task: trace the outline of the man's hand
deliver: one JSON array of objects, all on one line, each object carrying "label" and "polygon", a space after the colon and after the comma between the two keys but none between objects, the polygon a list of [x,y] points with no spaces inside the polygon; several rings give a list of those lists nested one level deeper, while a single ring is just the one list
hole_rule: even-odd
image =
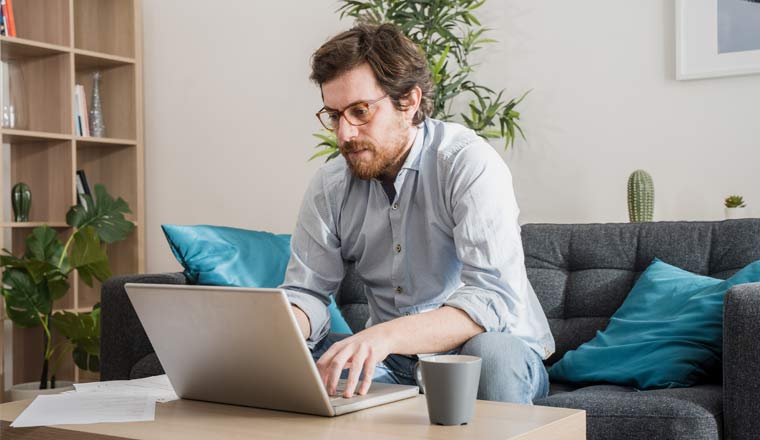
[{"label": "man's hand", "polygon": [[344,392],[342,397],[348,398],[353,396],[361,373],[363,368],[362,383],[358,390],[359,396],[368,393],[374,374],[375,366],[386,358],[390,353],[389,339],[384,330],[385,326],[377,325],[364,330],[334,344],[321,356],[316,365],[329,395],[334,395],[343,369],[350,368]]}]

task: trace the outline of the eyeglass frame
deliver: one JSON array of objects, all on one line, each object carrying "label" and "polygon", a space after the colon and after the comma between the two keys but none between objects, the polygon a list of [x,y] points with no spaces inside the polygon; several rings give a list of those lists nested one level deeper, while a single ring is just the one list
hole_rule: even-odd
[{"label": "eyeglass frame", "polygon": [[[340,118],[343,117],[351,126],[362,126],[368,124],[374,117],[374,112],[368,121],[357,124],[352,123],[345,115],[346,111],[358,105],[366,105],[368,109],[375,104],[390,96],[387,92],[386,94],[381,97],[371,101],[358,101],[348,105],[344,109],[339,111],[335,110],[329,110],[323,106],[315,115],[323,127],[328,130],[333,132],[336,131],[339,125]],[[329,128],[320,117],[320,114],[327,113],[333,113],[337,111],[338,118],[336,128]]]}]

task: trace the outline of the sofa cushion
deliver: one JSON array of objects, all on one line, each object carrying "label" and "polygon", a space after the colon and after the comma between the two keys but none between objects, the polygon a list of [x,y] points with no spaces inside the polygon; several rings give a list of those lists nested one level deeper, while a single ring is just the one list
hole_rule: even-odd
[{"label": "sofa cushion", "polygon": [[137,379],[165,374],[162,365],[161,365],[155,352],[147,355],[134,364],[130,372],[129,379]]},{"label": "sofa cushion", "polygon": [[[278,235],[267,232],[208,225],[173,225],[163,224],[162,228],[173,253],[182,266],[190,284],[247,287],[276,288],[283,282],[290,255],[290,235]],[[337,333],[352,333],[337,307],[332,297],[328,308],[330,315],[330,331]]]},{"label": "sofa cushion", "polygon": [[700,385],[692,387],[644,391],[637,391],[633,388],[613,385],[596,385],[565,392],[558,391],[546,398],[534,401],[536,405],[582,409],[587,412],[587,439],[594,440],[623,438],[649,440],[659,439],[680,440],[718,440],[722,431],[722,389],[720,385]]},{"label": "sofa cushion", "polygon": [[680,269],[656,258],[641,276],[621,307],[612,317],[608,327],[576,350],[567,352],[563,358],[551,367],[549,373],[552,380],[577,383],[602,382],[633,386],[642,389],[690,386],[706,380],[720,364],[722,347],[723,296],[732,285],[760,281],[760,261],[752,263],[726,280],[699,275]]},{"label": "sofa cushion", "polygon": [[557,361],[568,351],[591,339],[597,330],[603,330],[614,312],[620,307],[639,276],[655,257],[694,273],[724,279],[753,261],[760,260],[760,219],[743,219],[717,222],[656,222],[601,224],[527,224],[522,226],[522,238],[528,277],[545,312],[555,339],[556,351],[547,361],[548,366]]}]

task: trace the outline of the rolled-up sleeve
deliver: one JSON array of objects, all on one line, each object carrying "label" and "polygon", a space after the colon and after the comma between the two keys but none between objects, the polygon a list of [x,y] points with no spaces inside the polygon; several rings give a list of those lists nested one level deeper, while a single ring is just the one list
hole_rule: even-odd
[{"label": "rolled-up sleeve", "polygon": [[309,317],[311,332],[306,341],[309,348],[313,348],[329,331],[330,318],[327,308],[330,302],[329,295],[335,291],[343,277],[344,271],[340,248],[340,241],[337,235],[333,211],[328,198],[330,194],[325,186],[323,174],[319,171],[311,182],[302,202],[295,230],[291,240],[291,255],[284,281],[280,288],[284,289],[290,302],[304,312]]},{"label": "rolled-up sleeve", "polygon": [[527,290],[520,284],[524,282],[524,258],[518,221],[519,210],[515,199],[510,172],[500,156],[485,142],[477,140],[464,147],[450,159],[449,178],[446,184],[451,216],[454,224],[453,233],[458,257],[462,263],[461,274],[462,285],[450,295],[444,304],[463,310],[476,323],[489,332],[510,332],[518,322],[519,315],[528,305],[528,299],[523,296]]}]

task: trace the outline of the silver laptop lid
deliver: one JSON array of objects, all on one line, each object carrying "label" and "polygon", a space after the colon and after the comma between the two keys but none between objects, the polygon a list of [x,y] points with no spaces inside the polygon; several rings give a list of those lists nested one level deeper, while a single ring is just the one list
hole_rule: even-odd
[{"label": "silver laptop lid", "polygon": [[279,289],[261,289],[209,286],[167,285],[126,283],[125,288],[155,351],[177,394],[183,398],[290,411],[329,416],[335,414],[311,356],[298,327],[285,293]]}]

